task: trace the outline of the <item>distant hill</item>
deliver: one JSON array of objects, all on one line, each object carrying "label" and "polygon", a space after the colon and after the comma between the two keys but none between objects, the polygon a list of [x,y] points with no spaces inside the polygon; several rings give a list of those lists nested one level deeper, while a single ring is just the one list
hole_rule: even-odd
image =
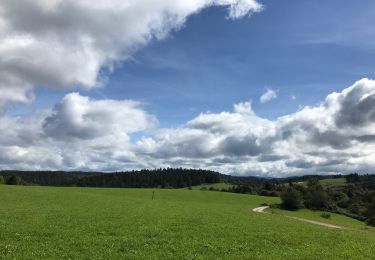
[{"label": "distant hill", "polygon": [[236,185],[244,185],[249,184],[263,187],[265,183],[277,184],[286,183],[304,182],[312,178],[321,180],[328,179],[341,179],[345,178],[350,182],[354,182],[355,180],[364,179],[364,177],[358,177],[358,174],[344,175],[312,175],[296,176],[284,178],[264,178],[252,176],[236,176],[226,175],[213,171],[201,169],[167,168],[160,168],[151,170],[145,169],[144,170],[106,173],[100,172],[87,172],[75,171],[71,172],[61,171],[20,171],[8,170],[0,171],[0,175],[7,181],[13,176],[18,176],[21,180],[21,184],[28,185],[57,186],[103,187],[116,187],[145,188],[149,187],[172,188],[178,188],[195,186],[203,184],[217,183],[221,182]]}]

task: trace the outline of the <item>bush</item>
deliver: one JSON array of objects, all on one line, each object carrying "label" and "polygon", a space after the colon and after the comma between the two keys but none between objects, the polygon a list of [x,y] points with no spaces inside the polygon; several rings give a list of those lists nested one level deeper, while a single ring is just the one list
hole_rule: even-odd
[{"label": "bush", "polygon": [[1,174],[0,176],[0,184],[5,184],[5,180],[3,176]]},{"label": "bush", "polygon": [[302,194],[297,190],[292,187],[288,187],[284,192],[282,192],[281,196],[282,204],[283,208],[291,210],[296,210],[302,207],[303,205],[303,201]]},{"label": "bush", "polygon": [[370,219],[367,219],[366,223],[371,226],[375,226],[375,216],[372,217],[368,218]]},{"label": "bush", "polygon": [[280,196],[278,195],[280,194],[276,191],[271,191],[269,194],[269,196],[276,197]]},{"label": "bush", "polygon": [[304,185],[296,184],[292,186],[294,187],[292,188],[296,188],[295,189],[301,192],[302,195],[303,193],[303,195],[307,193],[307,189]]},{"label": "bush", "polygon": [[327,212],[323,212],[320,216],[323,218],[328,219],[332,218],[331,217],[331,214]]},{"label": "bush", "polygon": [[278,197],[279,195],[277,191],[262,190],[259,195],[263,196],[267,196]]},{"label": "bush", "polygon": [[307,187],[309,190],[313,190],[322,189],[322,187],[319,181],[319,179],[315,178],[310,178],[309,180],[308,178],[306,185],[307,183]]},{"label": "bush", "polygon": [[314,190],[306,195],[305,201],[305,205],[307,208],[314,209],[320,209],[329,208],[330,204],[330,198],[327,193],[323,190]]},{"label": "bush", "polygon": [[365,214],[365,215],[367,219],[367,221],[366,221],[368,225],[375,226],[375,201],[370,205],[369,205]]},{"label": "bush", "polygon": [[343,208],[347,208],[349,206],[350,200],[350,199],[345,193],[341,192],[337,192],[333,194],[334,199],[339,207]]},{"label": "bush", "polygon": [[366,208],[359,204],[360,203],[355,202],[353,203],[348,207],[349,211],[355,214],[360,215],[366,211]]},{"label": "bush", "polygon": [[22,181],[20,177],[18,176],[14,176],[14,175],[12,176],[8,179],[6,183],[9,185],[20,185]]}]

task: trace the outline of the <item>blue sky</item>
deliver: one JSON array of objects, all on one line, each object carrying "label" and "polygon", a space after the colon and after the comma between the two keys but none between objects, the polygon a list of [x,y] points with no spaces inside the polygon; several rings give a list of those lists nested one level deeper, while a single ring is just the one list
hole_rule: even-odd
[{"label": "blue sky", "polygon": [[[375,60],[367,57],[374,57],[375,49],[366,47],[366,32],[357,31],[342,35],[343,39],[326,39],[336,32],[345,33],[347,23],[362,22],[356,30],[370,23],[375,16],[375,12],[368,16],[368,20],[358,21],[362,14],[375,9],[375,2],[366,1],[372,8],[367,5],[360,6],[352,1],[296,1],[263,1],[266,8],[262,13],[256,14],[251,17],[233,21],[225,18],[226,12],[223,8],[210,8],[190,18],[182,30],[174,33],[165,40],[152,44],[139,52],[134,58],[136,62],[126,63],[110,77],[109,88],[102,92],[112,98],[118,96],[146,101],[159,117],[162,124],[170,125],[179,124],[201,112],[209,110],[214,112],[227,111],[235,102],[252,100],[254,109],[260,115],[272,119],[292,112],[298,109],[299,105],[313,105],[321,101],[325,96],[333,91],[337,91],[363,77],[374,78]],[[259,98],[267,87],[278,90],[279,98],[265,105],[259,105]],[[291,94],[297,97],[296,102],[290,99]],[[342,6],[342,10],[337,10],[338,5]]]},{"label": "blue sky", "polygon": [[[135,99],[146,103],[148,109],[157,115],[162,126],[166,127],[180,125],[200,113],[207,111],[217,112],[230,110],[232,104],[242,101],[252,101],[253,108],[260,116],[272,119],[295,111],[302,105],[314,105],[322,101],[326,95],[334,91],[339,91],[359,79],[365,77],[374,78],[375,70],[375,59],[371,59],[375,54],[375,47],[368,43],[375,38],[374,31],[368,31],[368,25],[372,23],[375,16],[375,3],[371,1],[262,1],[266,8],[263,12],[238,20],[228,19],[225,7],[212,7],[191,16],[181,30],[174,32],[161,41],[155,41],[138,51],[131,60],[119,65],[112,74],[108,75],[108,83],[104,88],[84,93],[96,98],[127,99]],[[265,104],[259,104],[259,98],[267,87],[277,91],[278,98]],[[53,91],[51,103],[58,101],[64,94]],[[45,88],[37,96],[44,95]],[[296,100],[291,100],[291,95],[295,96]],[[47,101],[39,99],[42,103]]]},{"label": "blue sky", "polygon": [[[70,0],[58,1],[50,6],[39,0],[34,3],[30,0],[28,15],[24,18],[19,15],[21,7],[8,0],[1,7],[10,13],[4,19],[10,27],[2,30],[0,16],[0,36],[14,40],[0,50],[4,58],[2,67],[14,74],[0,74],[0,91],[2,82],[16,84],[13,93],[0,96],[0,109],[5,103],[5,115],[29,119],[45,110],[46,118],[38,119],[43,133],[47,122],[61,122],[50,129],[60,132],[42,140],[43,146],[63,154],[63,145],[74,142],[77,146],[86,148],[99,140],[83,144],[75,138],[91,136],[104,130],[88,123],[91,133],[79,133],[83,128],[73,131],[74,138],[54,127],[73,128],[77,111],[70,113],[73,108],[86,106],[87,111],[80,115],[84,119],[102,107],[101,102],[133,112],[146,120],[158,122],[144,127],[142,122],[128,122],[140,126],[125,133],[116,132],[115,136],[125,134],[132,158],[133,164],[115,163],[94,169],[121,169],[159,166],[145,162],[157,158],[150,156],[162,146],[169,145],[177,152],[158,164],[170,166],[181,166],[170,162],[174,160],[185,166],[222,168],[213,161],[229,159],[237,162],[223,168],[224,172],[240,171],[242,175],[291,170],[297,174],[301,169],[287,166],[311,155],[302,150],[299,158],[281,153],[282,140],[272,151],[262,151],[251,165],[243,165],[252,156],[253,150],[243,158],[242,148],[255,143],[257,152],[262,147],[259,143],[273,141],[290,122],[284,118],[291,118],[296,136],[307,127],[299,118],[303,118],[298,112],[319,121],[323,119],[313,112],[321,109],[334,121],[341,116],[338,110],[333,115],[329,104],[323,102],[331,92],[340,92],[340,98],[332,97],[340,108],[342,100],[352,100],[345,89],[364,78],[375,79],[375,31],[372,26],[375,16],[375,1],[366,0],[355,1],[261,0],[230,0],[224,4],[217,0],[209,7],[206,0],[195,1],[197,6],[160,0],[149,6],[145,0],[133,4],[132,9],[120,9],[115,0],[109,1],[106,7],[99,6],[93,11],[87,6]],[[218,146],[207,155],[202,147],[190,147],[189,138],[213,121],[217,124],[222,120],[228,124],[240,123],[242,131],[226,133],[206,146],[220,141],[230,146]],[[363,170],[370,164],[364,159],[374,148],[371,143],[357,145],[367,151],[360,162],[354,162],[350,156],[340,159],[339,151],[331,151],[332,162],[341,162],[321,172],[333,172],[355,164]],[[339,131],[333,125],[329,130],[322,121],[323,128],[316,127],[316,131],[294,139],[289,145],[297,147],[303,138],[308,146],[313,138],[318,143],[330,135],[328,142],[332,146],[335,137],[330,134]],[[354,89],[364,97],[371,94],[372,81],[361,81]],[[319,170],[320,165],[327,165],[326,154],[306,159],[314,166],[310,170]],[[271,124],[264,131],[277,131],[273,138],[260,136],[249,129]],[[264,165],[261,158],[273,155],[289,158]],[[268,90],[272,90],[276,97],[263,104],[259,99]],[[19,68],[9,61],[15,57],[30,65]],[[339,134],[347,137],[354,147],[358,139],[348,132]],[[18,38],[20,34],[36,41],[24,48],[25,40]],[[71,168],[93,169],[87,166],[92,158]],[[205,154],[207,160],[198,162],[194,159],[197,154]],[[227,8],[235,8],[246,12],[234,15]],[[373,128],[367,126],[366,135],[375,135]],[[77,9],[85,19],[74,18]],[[56,137],[60,145],[48,143]],[[173,15],[164,20],[165,10]],[[105,77],[104,84],[97,84],[100,77]],[[105,154],[117,154],[118,150],[113,149]],[[11,145],[24,148],[24,144],[15,143]],[[152,158],[135,159],[146,154]],[[135,103],[123,104],[124,99]],[[235,103],[241,108],[232,110]],[[257,140],[244,135],[245,131]],[[25,94],[34,94],[34,100]],[[187,145],[189,149],[178,154]],[[10,46],[18,40],[20,45]],[[68,94],[77,91],[79,96]],[[309,105],[313,110],[303,110]],[[160,39],[158,32],[166,36]],[[51,10],[51,15],[42,16]],[[62,117],[49,120],[57,115]],[[367,117],[371,124],[371,114]],[[62,168],[70,168],[64,163]],[[143,15],[133,16],[137,12]],[[191,156],[193,150],[198,152]]]}]

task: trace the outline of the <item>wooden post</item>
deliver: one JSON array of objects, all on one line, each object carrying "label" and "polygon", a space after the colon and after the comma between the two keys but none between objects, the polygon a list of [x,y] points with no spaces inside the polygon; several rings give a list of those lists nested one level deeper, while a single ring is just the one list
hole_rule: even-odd
[{"label": "wooden post", "polygon": [[155,192],[153,190],[152,195],[152,200],[156,199],[155,198]]}]

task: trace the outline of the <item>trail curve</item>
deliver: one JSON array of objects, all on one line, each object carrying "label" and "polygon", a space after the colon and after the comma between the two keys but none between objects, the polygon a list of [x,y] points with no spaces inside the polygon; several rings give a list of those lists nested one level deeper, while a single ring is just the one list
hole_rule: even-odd
[{"label": "trail curve", "polygon": [[[326,227],[330,228],[341,229],[350,229],[342,226],[341,226],[330,224],[322,222],[311,220],[298,217],[296,217],[288,216],[284,215],[285,217],[296,220],[304,222],[309,223]],[[268,206],[260,206],[262,207],[257,207],[252,209],[252,211],[258,213],[268,214],[270,213],[264,211],[270,207]]]}]

